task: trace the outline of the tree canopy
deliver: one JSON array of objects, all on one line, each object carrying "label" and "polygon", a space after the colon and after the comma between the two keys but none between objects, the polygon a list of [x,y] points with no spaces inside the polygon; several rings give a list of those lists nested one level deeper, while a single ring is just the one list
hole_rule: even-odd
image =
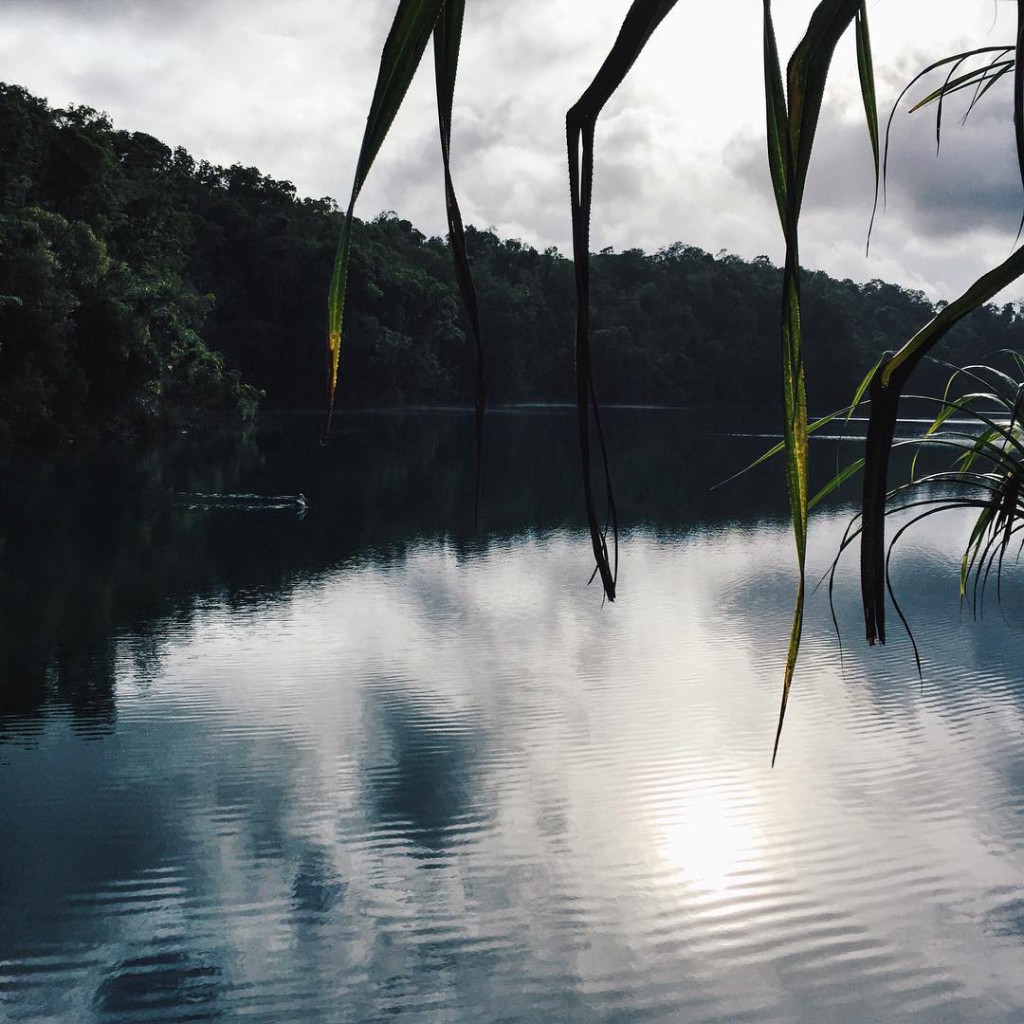
[{"label": "tree canopy", "polygon": [[[105,116],[87,108],[53,109],[18,86],[0,86],[0,423],[17,437],[88,431],[126,432],[251,415],[259,390],[268,409],[317,409],[323,405],[323,290],[329,278],[341,215],[332,200],[300,198],[292,185],[243,166],[216,167],[143,133],[118,131]],[[592,256],[594,371],[598,393],[608,403],[764,407],[779,405],[777,356],[770,340],[777,332],[781,271],[762,255],[752,260],[676,243],[657,252],[605,250]],[[408,404],[468,404],[473,396],[473,360],[447,240],[428,236],[389,211],[366,222],[355,218],[339,399],[348,407]],[[573,262],[553,248],[545,251],[468,226],[466,240],[488,347],[487,386],[492,403],[573,401]],[[860,283],[807,272],[803,284],[809,386],[819,412],[842,406],[882,348],[912,332],[936,311],[925,294],[880,281]],[[1011,345],[1024,313],[1012,304],[984,307],[958,325],[944,342],[952,361]],[[921,369],[921,390],[940,388],[945,372]]]}]

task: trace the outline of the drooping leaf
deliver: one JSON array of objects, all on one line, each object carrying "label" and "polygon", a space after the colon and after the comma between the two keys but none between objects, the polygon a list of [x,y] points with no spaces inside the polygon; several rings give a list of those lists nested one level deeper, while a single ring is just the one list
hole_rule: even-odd
[{"label": "drooping leaf", "polygon": [[[983,67],[973,69],[956,77],[952,77],[968,57],[963,57],[954,63],[942,84],[910,107],[909,113],[914,113],[933,103],[937,104],[936,126],[937,146],[941,139],[942,105],[945,98],[957,92],[973,87],[977,93],[988,88],[1005,73],[1013,68],[1014,60],[994,60]],[[977,100],[973,99],[971,107]]]},{"label": "drooping leaf", "polygon": [[[821,0],[813,11],[806,31],[788,63],[784,107],[771,10],[771,0],[764,0],[765,95],[770,168],[786,242],[781,318],[786,472],[798,567],[797,594],[785,669],[783,690],[772,758],[775,762],[801,641],[806,583],[806,541],[809,506],[807,406],[803,364],[800,293],[799,220],[803,195],[828,72],[837,41],[862,10],[862,0]],[[859,35],[860,63],[866,70],[871,64],[869,39],[866,30]],[[865,91],[865,110],[872,104]],[[784,166],[776,165],[784,157]],[[862,74],[862,91],[866,80]]]},{"label": "drooping leaf", "polygon": [[401,0],[382,52],[378,76],[359,154],[349,203],[343,220],[328,297],[328,412],[324,438],[329,434],[338,374],[347,277],[351,246],[352,223],[355,205],[362,187],[406,94],[444,4],[444,0]]},{"label": "drooping leaf", "polygon": [[452,110],[464,16],[465,0],[445,0],[442,13],[434,29],[434,50],[438,116],[444,174],[446,207],[449,235],[456,275],[475,351],[475,475],[474,520],[478,519],[482,474],[483,429],[486,397],[484,352],[476,292],[469,264],[463,223],[452,178],[450,164]]},{"label": "drooping leaf", "polygon": [[[577,307],[575,335],[577,406],[585,505],[595,561],[606,597],[613,602],[616,595],[618,549],[618,529],[606,447],[592,370],[590,306],[589,241],[593,185],[594,138],[597,119],[604,106],[622,82],[656,28],[675,5],[675,0],[634,0],[625,18],[615,43],[587,90],[567,113],[566,118]],[[603,527],[599,520],[594,494],[590,435],[593,417],[604,481],[607,521]],[[612,536],[612,551],[610,555],[607,536],[610,528]]]},{"label": "drooping leaf", "polygon": [[1017,0],[1017,29],[1015,45],[1014,94],[1014,121],[1016,152],[1022,185],[1024,185],[1024,0]]},{"label": "drooping leaf", "polygon": [[979,101],[1003,75],[1011,71],[1014,65],[1014,61],[1000,62],[993,61],[989,66],[985,75],[981,76],[976,84],[975,91],[967,110],[961,119],[961,124],[965,123],[975,106]]},{"label": "drooping leaf", "polygon": [[[883,148],[882,167],[882,183],[883,205],[885,201],[888,165],[892,126],[896,111],[903,99],[916,83],[937,69],[951,65],[959,65],[967,58],[974,57],[984,54],[998,54],[993,59],[993,65],[1007,54],[1013,52],[1013,48],[1005,46],[987,46],[957,53],[930,64],[912,78],[898,96],[887,121]],[[936,100],[942,93],[941,87],[914,108],[914,109]],[[939,140],[941,133],[941,118],[937,118],[936,132]],[[984,86],[986,92],[995,79],[990,79]],[[983,74],[983,69],[972,74]]]},{"label": "drooping leaf", "polygon": [[885,643],[884,592],[884,522],[881,529],[873,529],[876,511],[880,509],[884,521],[885,501],[888,491],[888,465],[898,412],[899,391],[894,388],[884,389],[882,384],[883,364],[875,373],[870,386],[871,409],[865,450],[862,498],[863,520],[861,539],[860,569],[867,638],[869,644]]},{"label": "drooping leaf", "polygon": [[769,166],[779,217],[785,231],[787,224],[788,174],[789,170],[787,105],[771,11],[771,0],[764,0],[763,42],[766,112],[766,133]]},{"label": "drooping leaf", "polygon": [[[791,199],[795,216],[799,214],[828,72],[836,44],[862,7],[862,0],[821,0],[812,14],[807,31],[791,57],[787,70],[788,118],[791,158],[795,172],[792,176]],[[869,42],[865,34],[862,45],[869,48]],[[870,49],[865,58],[870,63]]]},{"label": "drooping leaf", "polygon": [[[941,142],[941,127],[943,107],[946,97],[960,88],[961,83],[957,81],[954,85],[954,76],[964,61],[962,60],[951,65],[943,86],[936,90],[937,97],[936,126],[936,155],[939,151]],[[962,84],[966,87],[975,83],[970,80]],[[972,73],[967,79],[972,79],[976,77],[976,73]],[[912,114],[916,108],[912,108]]]},{"label": "drooping leaf", "polygon": [[857,12],[855,27],[858,70],[861,89],[872,152],[874,176],[874,196],[867,237],[866,254],[870,244],[870,239],[877,210],[879,194],[880,158],[879,127],[872,55],[866,1]]}]

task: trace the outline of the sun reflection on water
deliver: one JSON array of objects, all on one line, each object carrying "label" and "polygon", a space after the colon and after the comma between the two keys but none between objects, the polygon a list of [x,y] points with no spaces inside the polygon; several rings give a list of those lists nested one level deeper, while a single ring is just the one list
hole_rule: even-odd
[{"label": "sun reflection on water", "polygon": [[764,839],[761,827],[752,820],[746,812],[738,810],[728,796],[720,792],[705,790],[685,795],[655,822],[656,848],[665,865],[680,883],[692,888],[711,893],[726,892],[732,885],[744,867],[758,858]]}]

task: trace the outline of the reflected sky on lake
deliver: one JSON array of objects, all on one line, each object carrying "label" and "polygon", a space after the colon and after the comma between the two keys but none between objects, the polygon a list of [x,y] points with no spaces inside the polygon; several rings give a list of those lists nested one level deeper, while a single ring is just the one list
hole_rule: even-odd
[{"label": "reflected sky on lake", "polygon": [[[1019,1021],[1024,999],[1024,705],[1021,603],[1009,580],[1002,615],[961,616],[948,544],[963,540],[970,523],[955,516],[901,549],[894,568],[923,652],[923,678],[897,629],[887,650],[863,647],[853,570],[841,575],[835,600],[845,639],[841,661],[823,587],[811,597],[805,643],[776,769],[769,766],[793,593],[792,539],[781,516],[743,522],[708,517],[636,527],[623,542],[620,600],[609,606],[586,581],[589,539],[571,527],[504,533],[470,544],[437,535],[315,567],[304,531],[319,530],[315,503],[307,520],[277,525],[297,538],[291,555],[251,546],[245,588],[198,591],[192,604],[116,625],[69,663],[29,711],[5,716],[0,749],[0,1016],[9,1021],[225,1020],[371,1022],[401,1014],[418,1021],[728,1022]],[[814,520],[808,562],[820,573],[832,558],[847,517],[834,511]],[[217,521],[201,520],[215,564],[243,565],[216,542]],[[243,547],[274,527],[234,520],[234,540]],[[69,698],[110,681],[91,717]],[[279,588],[252,585],[259,571],[277,574],[296,565]]]},{"label": "reflected sky on lake", "polygon": [[[998,675],[1021,663],[1019,637],[954,674],[948,668],[965,635],[990,628],[946,620],[922,636],[926,678],[917,681],[906,651],[848,651],[843,676],[823,601],[816,601],[778,768],[768,767],[791,582],[788,535],[781,525],[753,529],[696,532],[672,542],[637,534],[626,543],[623,595],[605,608],[578,578],[586,540],[561,534],[496,546],[467,560],[442,545],[420,544],[397,563],[333,572],[255,610],[213,606],[168,627],[156,671],[129,635],[116,641],[116,730],[100,739],[83,737],[57,714],[28,742],[3,745],[3,817],[17,823],[1,854],[0,993],[11,1019],[138,1019],[138,1012],[290,1020],[309,1004],[322,1020],[372,1020],[400,1009],[428,1020],[1012,1020],[1020,999],[1023,747],[1020,684]],[[908,574],[935,581],[936,571],[922,561]]]}]

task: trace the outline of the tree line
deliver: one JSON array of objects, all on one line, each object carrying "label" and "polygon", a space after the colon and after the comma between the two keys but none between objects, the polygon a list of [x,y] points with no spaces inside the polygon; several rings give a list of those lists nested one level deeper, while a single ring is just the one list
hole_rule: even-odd
[{"label": "tree line", "polygon": [[[18,86],[0,84],[0,438],[58,437],[73,433],[135,433],[223,420],[241,422],[253,417],[258,400],[271,409],[319,408],[325,399],[325,299],[341,218],[334,200],[298,197],[294,186],[244,166],[218,167],[142,133],[117,130],[106,116],[86,107],[54,108]],[[603,250],[592,259],[595,371],[599,396],[607,403],[769,407],[777,403],[780,270],[764,255],[751,260],[677,243],[655,252]],[[472,402],[473,362],[446,240],[425,235],[391,212],[355,224],[339,391],[342,407]],[[489,400],[493,403],[572,401],[575,394],[571,347],[575,291],[570,259],[470,227],[467,242],[484,325]],[[876,280],[863,284],[808,272],[803,283],[804,332],[819,342],[808,348],[808,388],[825,411],[844,405],[881,350],[897,348],[934,314],[936,306],[922,293]],[[1017,345],[1023,308],[1012,303],[978,309],[951,333],[941,354],[953,363]],[[938,366],[918,371],[917,390],[940,391],[947,372]]]}]

